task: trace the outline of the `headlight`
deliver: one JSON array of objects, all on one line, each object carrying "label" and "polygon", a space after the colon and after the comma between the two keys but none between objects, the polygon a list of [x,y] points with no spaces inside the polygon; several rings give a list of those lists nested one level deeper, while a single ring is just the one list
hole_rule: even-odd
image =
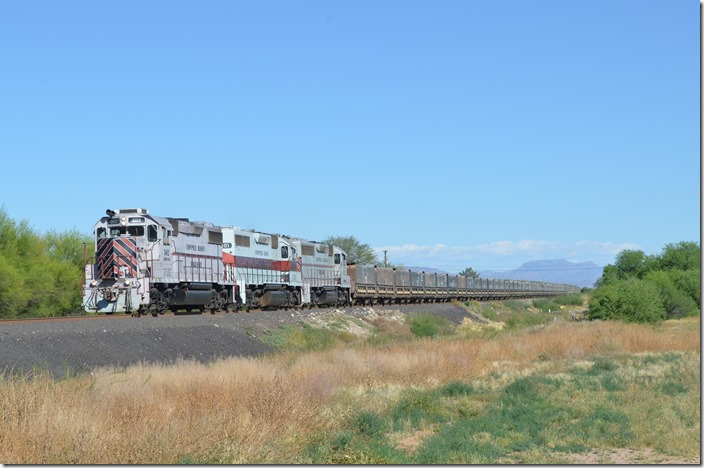
[{"label": "headlight", "polygon": [[130,285],[130,280],[128,279],[124,281],[124,285],[125,287],[129,287]]},{"label": "headlight", "polygon": [[97,283],[98,285],[97,281],[93,280],[90,284],[90,286],[94,288],[97,287]]}]

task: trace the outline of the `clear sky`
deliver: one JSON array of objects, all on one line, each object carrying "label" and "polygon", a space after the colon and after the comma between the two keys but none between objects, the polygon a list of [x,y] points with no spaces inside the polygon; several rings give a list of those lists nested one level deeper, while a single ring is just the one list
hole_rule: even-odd
[{"label": "clear sky", "polygon": [[107,209],[142,207],[159,216],[182,217],[320,240],[329,235],[352,235],[380,251],[387,250],[389,261],[456,272],[470,266],[477,270],[509,270],[528,260],[559,259],[612,263],[617,252],[628,247],[658,254],[666,243],[700,239],[700,3],[694,0],[491,1],[487,0],[71,1],[3,0],[0,6],[0,203],[14,220],[26,220],[39,232],[76,229],[88,233]]}]

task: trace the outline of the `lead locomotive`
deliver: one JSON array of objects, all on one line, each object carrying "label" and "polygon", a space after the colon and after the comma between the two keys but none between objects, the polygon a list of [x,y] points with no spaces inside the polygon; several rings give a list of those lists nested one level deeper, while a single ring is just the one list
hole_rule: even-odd
[{"label": "lead locomotive", "polygon": [[345,252],[335,246],[232,227],[220,227],[207,222],[192,222],[185,218],[164,218],[152,215],[145,208],[110,210],[95,225],[95,262],[85,266],[84,307],[87,313],[162,313],[167,310],[235,310],[257,307],[291,307],[321,305],[346,305],[349,301],[349,277],[347,273]]}]

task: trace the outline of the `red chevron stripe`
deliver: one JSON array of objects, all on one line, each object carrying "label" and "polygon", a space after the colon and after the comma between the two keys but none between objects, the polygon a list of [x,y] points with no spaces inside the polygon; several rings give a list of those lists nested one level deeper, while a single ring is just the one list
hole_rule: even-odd
[{"label": "red chevron stripe", "polygon": [[119,276],[119,266],[128,268],[127,275],[130,277],[137,277],[136,240],[129,238],[107,238],[105,239],[99,239],[97,245],[98,254],[96,256],[96,261],[98,268],[99,277],[104,278],[115,278]]}]

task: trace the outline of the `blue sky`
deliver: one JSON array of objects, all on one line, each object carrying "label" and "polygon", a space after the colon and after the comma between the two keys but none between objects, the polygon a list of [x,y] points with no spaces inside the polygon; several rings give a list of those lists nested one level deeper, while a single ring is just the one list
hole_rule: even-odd
[{"label": "blue sky", "polygon": [[88,233],[107,208],[145,207],[157,215],[190,218],[319,240],[329,235],[351,235],[387,254],[392,262],[446,269],[507,270],[530,260],[562,258],[608,264],[621,249],[634,248],[657,254],[666,243],[700,239],[700,3],[692,0],[520,1],[437,0],[239,1],[6,1],[0,2],[0,152],[2,167],[0,203],[14,220],[27,220],[36,231],[77,229]]}]

